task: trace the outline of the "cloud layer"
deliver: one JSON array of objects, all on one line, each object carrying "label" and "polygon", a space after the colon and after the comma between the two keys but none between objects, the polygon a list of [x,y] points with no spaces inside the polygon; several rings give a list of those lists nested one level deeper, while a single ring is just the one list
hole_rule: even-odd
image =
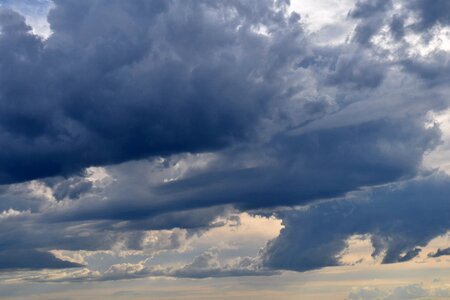
[{"label": "cloud layer", "polygon": [[[10,183],[57,175],[68,175],[94,165],[111,164],[150,156],[186,152],[201,152],[219,149],[233,142],[247,138],[261,119],[269,113],[271,102],[283,100],[288,84],[278,75],[294,64],[290,57],[301,50],[302,32],[295,16],[286,16],[283,11],[284,3],[274,5],[269,1],[254,1],[250,3],[197,1],[161,1],[126,3],[119,1],[95,1],[91,3],[79,3],[75,1],[57,1],[47,17],[53,34],[48,39],[42,40],[31,32],[23,17],[11,10],[2,9],[0,21],[2,32],[0,44],[2,73],[0,92],[2,102],[1,142],[4,146],[0,156],[0,183]],[[275,40],[257,32],[258,28],[267,28],[277,34]]]},{"label": "cloud layer", "polygon": [[[340,264],[339,254],[348,248],[347,240],[354,235],[370,236],[375,256],[382,255],[384,264],[412,260],[432,239],[450,230],[448,192],[450,182],[447,174],[425,167],[422,159],[442,142],[442,130],[432,117],[448,108],[449,53],[441,39],[449,28],[448,1],[359,0],[347,14],[347,21],[354,25],[344,42],[319,43],[316,34],[304,30],[303,16],[289,9],[289,0],[215,1],[204,0],[138,1],[131,2],[98,0],[86,2],[63,0],[54,2],[47,18],[52,34],[46,38],[33,33],[24,16],[5,5],[0,8],[0,225],[0,270],[87,267],[79,261],[54,256],[55,251],[73,251],[84,257],[98,253],[117,253],[131,260],[113,264],[101,272],[88,267],[77,272],[71,280],[112,280],[153,276],[190,277],[194,278],[277,274],[278,270],[306,271]],[[195,249],[182,265],[159,266],[150,259],[185,251],[188,240],[240,220],[235,215],[241,212],[280,218],[285,226],[280,235],[251,257],[244,253],[223,261],[217,249]],[[155,235],[149,243],[149,231],[185,230],[171,235]],[[431,258],[449,254],[446,247],[429,254]]]}]

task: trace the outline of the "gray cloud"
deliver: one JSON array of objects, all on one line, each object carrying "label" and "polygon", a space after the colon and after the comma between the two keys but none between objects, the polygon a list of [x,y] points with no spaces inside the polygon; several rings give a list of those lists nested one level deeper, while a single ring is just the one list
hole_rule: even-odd
[{"label": "gray cloud", "polygon": [[[270,214],[282,207],[312,205],[309,209],[278,212],[286,227],[278,238],[268,244],[263,255],[264,267],[247,258],[229,265],[219,264],[212,253],[204,254],[182,268],[158,270],[125,265],[111,269],[108,279],[156,275],[194,278],[270,274],[276,269],[306,270],[339,264],[335,255],[346,247],[346,239],[353,234],[370,234],[377,253],[387,250],[384,263],[406,261],[416,256],[425,243],[448,228],[447,206],[443,198],[449,180],[440,174],[425,180],[412,180],[422,172],[422,157],[441,142],[438,125],[428,126],[427,112],[444,110],[448,105],[446,52],[437,51],[423,57],[406,54],[414,47],[402,38],[412,31],[430,35],[434,26],[447,24],[440,0],[426,8],[421,1],[412,1],[400,11],[394,11],[391,1],[358,1],[348,16],[358,23],[350,40],[338,45],[314,45],[302,28],[299,14],[287,14],[287,1],[113,1],[99,0],[87,2],[63,0],[56,2],[48,17],[53,34],[45,40],[32,33],[23,16],[9,9],[0,9],[0,184],[0,250],[6,257],[19,249],[31,249],[29,254],[47,256],[39,267],[72,266],[49,256],[48,250],[109,250],[119,243],[126,249],[141,250],[145,230],[184,228],[195,235],[222,224],[215,219],[236,210]],[[387,23],[390,27],[390,38],[400,47],[395,50],[382,50],[373,39]],[[106,166],[110,182],[95,182],[85,170],[92,166]],[[336,201],[361,189],[368,201]],[[375,186],[410,180],[393,190],[375,187],[371,196],[364,194]],[[414,12],[418,15],[415,26],[407,27],[403,21]],[[412,216],[423,218],[423,222],[413,222]],[[190,166],[176,173],[183,163]],[[332,203],[314,204],[332,198]]]},{"label": "gray cloud", "polygon": [[356,27],[353,38],[357,43],[364,45],[369,43],[374,35],[379,32],[384,23],[385,12],[389,11],[392,7],[392,0],[360,0],[356,2],[354,9],[349,12],[349,16],[355,19],[359,19],[360,21]]},{"label": "gray cloud", "polygon": [[179,205],[199,201],[198,205],[207,205],[233,202],[244,208],[301,204],[320,199],[340,196],[359,187],[384,183],[414,175],[425,149],[433,148],[439,137],[439,132],[434,128],[425,129],[422,125],[410,123],[403,120],[381,120],[350,126],[346,126],[339,128],[319,130],[310,133],[296,134],[282,134],[271,140],[265,152],[271,154],[266,159],[269,163],[260,167],[223,171],[229,160],[238,161],[240,157],[232,156],[219,165],[220,171],[210,172],[165,184],[159,188],[161,197],[175,195],[181,199],[175,201]]},{"label": "gray cloud", "polygon": [[280,274],[275,270],[271,270],[263,267],[257,258],[247,257],[239,257],[225,263],[220,263],[217,251],[209,250],[193,258],[192,262],[179,267],[169,266],[148,266],[148,262],[144,261],[135,264],[127,263],[113,265],[103,273],[90,271],[86,269],[69,273],[65,276],[55,277],[50,277],[43,275],[32,276],[22,278],[27,281],[38,282],[69,282],[92,281],[113,281],[152,277],[166,277],[199,279],[210,278],[249,276],[270,276]]},{"label": "gray cloud", "polygon": [[427,178],[414,180],[401,183],[396,186],[387,186],[374,189],[366,194],[364,192],[356,195],[353,200],[343,201],[334,201],[315,205],[303,210],[293,210],[279,213],[285,227],[281,232],[280,236],[268,243],[264,251],[263,256],[266,266],[277,268],[302,271],[331,266],[339,265],[339,255],[346,247],[346,240],[353,235],[370,235],[374,249],[373,256],[384,253],[383,263],[391,263],[405,261],[412,259],[420,252],[419,248],[424,246],[435,237],[445,233],[450,229],[449,216],[449,203],[447,197],[450,180],[447,175],[437,174]]},{"label": "gray cloud", "polygon": [[450,248],[447,248],[443,249],[438,249],[435,253],[431,253],[430,252],[429,257],[437,257],[446,256],[450,255]]},{"label": "gray cloud", "polygon": [[415,59],[410,58],[408,59],[403,59],[400,63],[405,69],[407,71],[418,76],[420,78],[427,84],[431,86],[436,86],[442,84],[450,79],[450,71],[449,60],[450,56],[448,52],[442,51],[436,51],[423,58]]},{"label": "gray cloud", "polygon": [[419,17],[418,22],[414,25],[416,30],[426,30],[431,28],[436,25],[441,25],[446,26],[450,25],[450,5],[448,1],[442,0],[431,1],[421,0],[413,0],[411,1],[406,1],[406,6],[415,13]]},{"label": "gray cloud", "polygon": [[83,265],[79,264],[58,259],[51,254],[46,252],[39,251],[33,250],[16,250],[10,251],[0,251],[0,271],[8,270],[11,271],[23,269],[43,269],[41,268],[52,269],[75,268],[83,267]]},{"label": "gray cloud", "polygon": [[[71,174],[89,166],[112,164],[153,155],[167,155],[172,153],[209,151],[222,148],[235,141],[248,138],[262,117],[269,115],[271,102],[283,100],[287,82],[278,75],[288,70],[303,47],[299,42],[303,35],[296,16],[286,16],[282,2],[258,1],[243,3],[236,1],[211,2],[207,1],[139,1],[130,3],[97,0],[93,2],[57,1],[47,17],[53,33],[46,41],[32,34],[23,17],[11,10],[3,9],[0,15],[1,36],[0,41],[1,64],[0,89],[1,108],[0,141],[5,146],[0,153],[0,182],[9,183],[50,176]],[[256,32],[257,27],[266,27],[276,38],[270,38]]]}]

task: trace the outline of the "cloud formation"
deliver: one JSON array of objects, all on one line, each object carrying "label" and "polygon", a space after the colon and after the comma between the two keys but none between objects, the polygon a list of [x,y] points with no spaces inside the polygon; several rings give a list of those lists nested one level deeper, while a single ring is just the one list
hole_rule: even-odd
[{"label": "cloud formation", "polygon": [[33,250],[15,250],[13,251],[0,251],[0,270],[4,271],[5,270],[13,271],[21,269],[43,269],[41,268],[50,269],[77,268],[82,267],[83,265],[71,262],[61,260],[53,256],[52,254],[45,252]]},{"label": "cloud formation", "polygon": [[[284,2],[260,1],[244,3],[229,1],[213,3],[209,1],[161,1],[124,3],[120,1],[95,1],[91,3],[80,3],[76,1],[56,1],[48,16],[52,34],[46,41],[33,34],[22,15],[3,7],[0,16],[1,35],[0,44],[2,75],[0,82],[1,109],[0,140],[4,146],[0,154],[0,183],[10,183],[57,175],[67,175],[91,166],[110,164],[152,156],[186,152],[201,152],[219,149],[235,141],[248,138],[262,118],[270,113],[270,105],[275,101],[283,101],[288,82],[278,75],[287,71],[302,48],[300,41],[303,35],[296,15],[286,15]],[[258,28],[266,28],[277,37],[271,38],[258,32]]]},{"label": "cloud formation", "polygon": [[424,247],[434,238],[444,234],[450,230],[449,216],[450,206],[447,195],[450,184],[450,178],[442,173],[430,177],[404,182],[394,186],[390,185],[355,194],[352,199],[327,202],[299,210],[290,210],[278,213],[284,225],[279,237],[269,242],[263,252],[263,259],[268,267],[302,271],[331,266],[340,265],[339,256],[347,246],[347,240],[354,235],[369,235],[373,246],[373,256],[382,256],[382,263],[391,263],[407,261],[412,259],[420,253],[420,247]]},{"label": "cloud formation", "polygon": [[[423,166],[423,158],[441,143],[441,129],[431,116],[448,108],[448,52],[436,42],[441,31],[448,27],[448,1],[359,0],[346,16],[355,26],[344,43],[318,43],[303,27],[302,16],[289,10],[289,1],[256,0],[246,1],[173,0],[169,1],[55,1],[47,17],[52,35],[44,38],[34,33],[22,15],[5,6],[0,8],[0,217],[0,269],[82,267],[78,264],[54,257],[49,251],[112,251],[138,253],[140,261],[115,263],[103,273],[89,268],[78,270],[73,280],[110,280],[156,276],[187,277],[195,278],[252,275],[273,275],[279,270],[303,271],[341,264],[338,257],[352,235],[370,235],[375,256],[382,254],[384,264],[412,260],[431,239],[449,230],[448,176]],[[178,267],[151,267],[143,263],[165,251],[178,251],[186,239],[232,222],[236,212],[279,216],[286,228],[256,256],[237,255],[234,260],[221,261],[215,252],[198,250],[191,262]],[[184,230],[182,235],[157,235],[156,242],[148,242],[149,231],[176,229]],[[430,256],[441,256],[449,251],[443,248]],[[417,46],[410,40],[417,35]]]}]

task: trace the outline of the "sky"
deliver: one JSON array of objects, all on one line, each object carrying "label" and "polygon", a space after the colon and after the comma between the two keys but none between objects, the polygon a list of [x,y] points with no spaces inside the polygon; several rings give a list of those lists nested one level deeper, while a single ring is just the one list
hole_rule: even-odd
[{"label": "sky", "polygon": [[0,299],[253,299],[359,300],[450,299],[450,0],[91,0],[0,0]]}]

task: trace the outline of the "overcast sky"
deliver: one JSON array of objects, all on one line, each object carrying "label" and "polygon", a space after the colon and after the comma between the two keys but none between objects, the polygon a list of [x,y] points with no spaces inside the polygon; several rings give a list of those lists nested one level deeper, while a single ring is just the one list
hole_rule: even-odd
[{"label": "overcast sky", "polygon": [[0,299],[332,299],[353,300],[450,299],[450,0],[130,0],[0,0]]}]

